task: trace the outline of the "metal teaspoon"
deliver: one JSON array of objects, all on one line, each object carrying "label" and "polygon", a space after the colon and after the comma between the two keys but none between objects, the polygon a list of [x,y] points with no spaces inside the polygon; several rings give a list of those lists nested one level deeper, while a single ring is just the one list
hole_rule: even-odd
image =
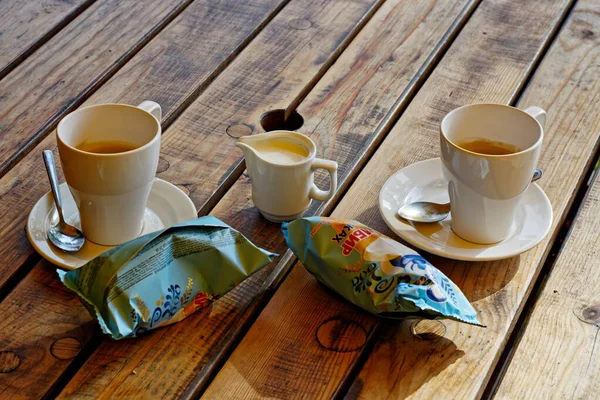
[{"label": "metal teaspoon", "polygon": [[57,211],[59,217],[59,221],[57,225],[53,226],[48,230],[47,235],[50,242],[60,249],[66,252],[74,252],[79,250],[85,244],[85,236],[80,230],[73,226],[66,223],[64,219],[62,208],[62,203],[57,174],[55,166],[53,154],[51,150],[44,150],[43,157]]},{"label": "metal teaspoon", "polygon": [[[430,202],[419,201],[407,204],[401,207],[398,211],[398,215],[402,218],[410,221],[424,223],[432,223],[441,221],[447,218],[450,212],[450,203],[441,204]],[[542,169],[535,169],[532,179],[532,183],[538,180],[542,177]]]}]

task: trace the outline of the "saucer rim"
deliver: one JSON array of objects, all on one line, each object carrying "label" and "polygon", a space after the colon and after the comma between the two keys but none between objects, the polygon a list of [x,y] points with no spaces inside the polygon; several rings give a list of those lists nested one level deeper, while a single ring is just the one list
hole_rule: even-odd
[{"label": "saucer rim", "polygon": [[[51,191],[48,191],[37,200],[31,209],[27,218],[25,228],[28,240],[31,245],[38,254],[44,259],[53,265],[61,269],[69,271],[79,269],[83,264],[76,267],[65,263],[60,259],[49,256],[47,251],[41,248],[38,244],[38,240],[34,239],[30,230],[30,225],[32,225],[32,215],[34,211],[45,198],[50,195]],[[155,177],[153,183],[153,187],[150,194],[151,195],[154,188],[154,184],[158,183],[167,187],[171,190],[176,190],[181,196],[181,200],[188,204],[184,206],[189,209],[191,216],[191,210],[194,210],[194,218],[197,217],[197,210],[193,202],[185,192],[175,185],[165,180]],[[49,246],[51,246],[47,236],[44,241]],[[117,246],[103,246],[109,249]],[[60,184],[62,185],[66,185],[66,181]]]},{"label": "saucer rim", "polygon": [[[527,191],[536,190],[541,197],[541,203],[549,212],[549,217],[546,225],[537,238],[524,245],[519,247],[512,251],[493,256],[471,256],[459,254],[452,252],[452,249],[460,249],[454,246],[446,249],[451,251],[444,251],[429,247],[424,243],[414,239],[412,236],[405,235],[402,230],[395,228],[393,223],[390,222],[384,213],[382,204],[383,200],[383,191],[387,184],[400,173],[410,167],[414,167],[424,163],[431,163],[435,162],[441,164],[441,158],[433,158],[422,160],[406,166],[393,173],[385,182],[381,187],[378,198],[378,206],[380,215],[388,227],[403,240],[419,249],[438,256],[454,260],[480,262],[501,260],[514,257],[530,250],[537,245],[547,236],[551,229],[554,215],[551,203],[548,197],[542,188],[534,182],[528,187]],[[505,241],[487,245],[482,245],[488,248],[492,248]],[[418,232],[414,227],[411,231]],[[511,238],[517,235],[517,231]]]}]

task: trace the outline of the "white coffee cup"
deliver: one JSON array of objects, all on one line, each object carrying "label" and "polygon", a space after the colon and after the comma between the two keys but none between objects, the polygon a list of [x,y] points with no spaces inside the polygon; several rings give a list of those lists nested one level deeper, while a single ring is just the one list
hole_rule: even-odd
[{"label": "white coffee cup", "polygon": [[[516,212],[523,194],[529,185],[540,156],[546,112],[538,107],[532,107],[522,110],[501,104],[474,104],[457,108],[445,116],[441,123],[441,157],[444,175],[447,180],[451,206],[452,228],[457,235],[468,241],[483,244],[489,244],[501,241],[508,237],[514,224]],[[458,144],[478,139],[482,139],[505,143],[521,150],[512,154],[500,155],[480,154],[461,148]]]},{"label": "white coffee cup", "polygon": [[[335,192],[337,184],[337,162],[316,158],[316,146],[310,138],[297,132],[280,130],[257,135],[245,136],[239,139],[236,145],[243,150],[247,169],[252,182],[252,198],[254,203],[264,217],[273,222],[280,222],[289,221],[300,217],[309,206],[312,199],[323,201],[330,199]],[[314,183],[314,171],[318,169],[324,169],[330,174],[329,191],[320,190]],[[285,154],[278,155],[276,151],[278,145],[296,149],[299,158],[292,162],[286,159]]]},{"label": "white coffee cup", "polygon": [[[161,108],[156,102],[145,101],[137,107],[121,104],[105,104],[83,107],[71,113],[61,120],[57,128],[57,138],[60,160],[66,181],[78,207],[83,232],[88,240],[102,245],[117,245],[138,237],[142,230],[145,207],[155,176],[159,159],[161,135]],[[76,148],[84,142],[93,143],[113,141],[132,143],[136,148],[130,151],[109,154],[88,152]]]}]

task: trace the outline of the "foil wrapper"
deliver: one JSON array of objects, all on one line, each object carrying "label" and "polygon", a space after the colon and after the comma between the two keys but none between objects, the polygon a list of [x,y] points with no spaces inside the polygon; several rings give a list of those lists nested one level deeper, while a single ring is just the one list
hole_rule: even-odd
[{"label": "foil wrapper", "polygon": [[307,217],[283,224],[282,229],[288,245],[308,270],[315,278],[350,302],[375,315],[392,318],[418,317],[431,319],[436,318],[447,318],[479,326],[483,326],[479,321],[475,310],[461,291],[451,280],[416,252],[396,241],[356,221],[321,217]]},{"label": "foil wrapper", "polygon": [[105,333],[116,339],[136,336],[148,330],[171,324],[182,320],[197,310],[207,306],[225,294],[245,279],[271,262],[275,254],[257,247],[237,231],[216,218],[209,216],[178,224],[170,228],[148,234],[116,247],[95,258],[77,270],[66,272],[61,270],[57,271],[63,283],[78,294],[83,303]]}]

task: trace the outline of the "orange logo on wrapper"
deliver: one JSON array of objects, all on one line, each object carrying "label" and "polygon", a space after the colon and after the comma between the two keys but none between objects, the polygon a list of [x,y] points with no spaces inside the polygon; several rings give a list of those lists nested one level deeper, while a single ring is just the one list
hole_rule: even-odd
[{"label": "orange logo on wrapper", "polygon": [[350,233],[347,239],[341,244],[342,250],[342,254],[347,257],[354,249],[357,243],[366,238],[373,233],[365,229],[359,228]]},{"label": "orange logo on wrapper", "polygon": [[[331,240],[337,243],[342,249],[342,253],[345,257],[349,255],[356,249],[362,255],[364,249],[377,237],[382,236],[378,232],[370,230],[365,227],[357,227],[348,223],[343,224],[339,224],[330,223],[337,233]],[[366,238],[370,239],[365,241]]]}]

